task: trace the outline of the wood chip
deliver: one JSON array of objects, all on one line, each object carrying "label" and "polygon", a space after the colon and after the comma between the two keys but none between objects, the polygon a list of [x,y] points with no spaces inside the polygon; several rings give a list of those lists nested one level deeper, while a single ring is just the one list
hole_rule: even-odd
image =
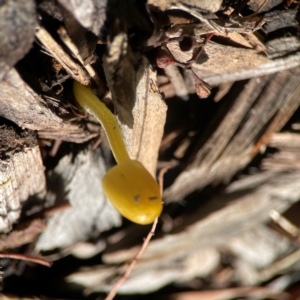
[{"label": "wood chip", "polygon": [[1,42],[0,47],[0,83],[3,78],[18,61],[25,56],[30,49],[34,40],[34,34],[36,23],[35,3],[31,0],[13,0],[9,1],[1,2],[0,17],[0,38]]},{"label": "wood chip", "polygon": [[132,113],[133,113],[134,123],[132,128],[124,124],[120,124],[127,148],[132,158],[141,161],[153,176],[155,176],[156,172],[158,153],[159,147],[162,139],[166,117],[167,108],[158,89],[156,81],[156,74],[148,63],[147,59],[143,58],[137,72],[137,77],[140,78],[137,88],[135,102]]},{"label": "wood chip", "polygon": [[47,31],[44,27],[39,27],[36,31],[36,36],[38,40],[42,43],[47,50],[63,67],[67,72],[70,75],[76,80],[81,83],[85,85],[89,85],[89,77],[86,72],[81,65],[73,60],[63,49],[53,38]]},{"label": "wood chip", "polygon": [[42,99],[24,82],[16,70],[12,69],[0,84],[1,93],[0,102],[0,115],[5,118],[12,121],[22,128],[26,128],[34,130],[39,130],[47,128],[52,128],[59,129],[63,127],[62,123],[63,121],[50,110],[47,107],[43,99]]}]

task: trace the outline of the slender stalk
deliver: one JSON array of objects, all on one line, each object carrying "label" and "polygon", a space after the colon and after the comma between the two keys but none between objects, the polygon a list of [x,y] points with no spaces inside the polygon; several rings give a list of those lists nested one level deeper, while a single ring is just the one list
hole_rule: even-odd
[{"label": "slender stalk", "polygon": [[130,158],[125,145],[123,139],[120,129],[114,115],[111,112],[99,99],[91,90],[91,89],[81,84],[74,80],[74,93],[76,100],[81,107],[86,111],[94,116],[100,123],[104,129],[111,147],[112,151],[117,162],[118,163],[125,161],[130,159]]}]

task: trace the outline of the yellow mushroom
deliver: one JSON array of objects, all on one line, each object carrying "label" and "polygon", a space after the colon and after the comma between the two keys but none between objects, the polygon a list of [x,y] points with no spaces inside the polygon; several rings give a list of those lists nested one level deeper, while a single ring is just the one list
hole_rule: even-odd
[{"label": "yellow mushroom", "polygon": [[104,176],[102,180],[103,191],[107,197],[119,212],[125,217],[133,222],[140,224],[150,224],[161,214],[162,208],[162,201],[158,184],[152,176],[140,162],[130,158],[123,140],[122,135],[115,117],[111,112],[93,93],[91,89],[75,81],[73,88],[75,98],[79,105],[86,111],[98,119],[105,131],[115,158],[118,164],[110,169]]}]

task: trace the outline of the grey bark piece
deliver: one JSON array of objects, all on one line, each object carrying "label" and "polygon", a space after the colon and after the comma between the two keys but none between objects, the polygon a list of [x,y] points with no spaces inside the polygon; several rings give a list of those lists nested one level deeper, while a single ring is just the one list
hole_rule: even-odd
[{"label": "grey bark piece", "polygon": [[[7,145],[11,146],[11,148],[6,150],[6,154],[1,153],[0,164],[0,233],[6,233],[10,231],[13,223],[17,221],[20,215],[23,202],[27,200],[29,196],[34,196],[39,200],[43,198],[45,194],[46,184],[44,172],[44,167],[42,162],[41,155],[35,136],[23,137],[18,137],[18,142],[12,146],[9,140],[6,139],[6,133],[11,135],[13,140],[14,137],[10,130],[8,130],[1,128],[0,144],[2,148]],[[26,143],[30,143],[30,145],[26,145]]]},{"label": "grey bark piece", "polygon": [[293,27],[297,28],[299,25],[297,19],[298,9],[288,9],[290,10],[274,11],[266,13],[265,17],[266,19],[266,23],[262,30],[267,34],[276,30],[283,28]]},{"label": "grey bark piece", "polygon": [[72,207],[64,211],[58,213],[49,219],[47,228],[40,237],[35,248],[39,251],[69,246],[79,241],[86,240],[94,234],[107,230],[115,226],[119,226],[121,222],[121,218],[119,214],[103,194],[101,183],[101,179],[106,171],[103,160],[100,155],[99,151],[94,152],[91,148],[80,152],[74,159],[73,155],[68,155],[62,158],[52,174],[52,183],[57,186],[63,186],[61,197],[65,193],[65,197],[69,200]]},{"label": "grey bark piece", "polygon": [[[121,287],[119,291],[122,294],[129,294],[133,291],[137,293],[144,294],[158,289],[173,282],[185,282],[191,280],[196,277],[205,277],[216,269],[220,262],[220,253],[213,247],[208,247],[192,253],[187,257],[180,259],[173,265],[169,265],[170,261],[166,260],[166,263],[160,260],[160,267],[156,268],[153,268],[153,260],[150,260],[141,264],[138,263],[137,269],[134,268],[131,275]],[[88,292],[95,291],[103,291],[107,292],[110,290],[111,286],[105,282],[109,277],[113,276],[115,271],[114,267],[99,268],[98,266],[76,272],[67,277],[66,281],[86,286]]]},{"label": "grey bark piece", "polygon": [[36,23],[35,10],[35,4],[33,0],[9,0],[7,1],[1,1],[0,6],[0,82],[10,69],[30,50],[34,37]]},{"label": "grey bark piece", "polygon": [[226,246],[230,251],[241,259],[247,262],[256,268],[261,269],[268,266],[273,262],[286,251],[290,245],[290,242],[287,237],[285,237],[264,225],[260,224],[259,225],[241,235],[229,240]]},{"label": "grey bark piece", "polygon": [[[279,38],[266,42],[266,46],[269,58],[283,57],[289,53],[299,51],[300,49],[300,42],[298,38],[294,36],[287,36],[289,37],[285,37]],[[299,62],[300,64],[300,60],[299,58]]]}]

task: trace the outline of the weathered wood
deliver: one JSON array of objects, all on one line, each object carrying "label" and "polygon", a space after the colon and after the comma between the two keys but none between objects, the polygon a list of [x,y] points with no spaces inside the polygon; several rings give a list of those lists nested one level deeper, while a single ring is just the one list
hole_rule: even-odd
[{"label": "weathered wood", "polygon": [[89,78],[84,68],[78,63],[73,60],[63,49],[52,37],[45,28],[41,27],[36,30],[36,36],[39,40],[49,52],[64,68],[68,73],[71,76],[76,80],[85,85],[89,84]]},{"label": "weathered wood", "polygon": [[185,7],[188,9],[189,8],[196,10],[200,10],[213,12],[217,11],[220,7],[223,1],[219,0],[209,1],[205,0],[200,2],[191,0],[180,0],[176,1],[172,0],[161,1],[153,0],[148,0],[148,5],[156,7],[163,11],[169,9],[173,9]]},{"label": "weathered wood", "polygon": [[92,126],[87,126],[89,125],[88,123],[86,127],[80,126],[80,127],[74,124],[69,123],[65,122],[67,123],[64,123],[64,127],[59,130],[58,129],[48,128],[41,130],[38,131],[38,134],[39,138],[51,140],[56,140],[70,142],[79,143],[83,143],[92,139],[96,137],[99,137],[100,133],[100,126],[95,125],[97,124],[92,124]]},{"label": "weathered wood", "polygon": [[18,73],[15,69],[12,69],[3,80],[0,84],[1,93],[0,102],[0,115],[5,118],[12,121],[22,128],[26,128],[34,130],[41,130],[47,128],[46,127],[59,129],[63,127],[62,120],[58,117],[49,109],[47,107],[44,101],[23,81]]},{"label": "weathered wood", "polygon": [[16,69],[12,69],[4,78],[2,82],[0,82],[1,95],[0,100],[0,116],[12,121],[20,127],[38,131],[39,137],[47,139],[56,139],[73,142],[81,143],[99,135],[99,128],[88,130],[83,127],[79,127],[79,124],[73,123],[69,121],[65,121],[54,113],[47,105],[46,101],[39,96],[30,86],[23,81]]},{"label": "weathered wood", "polygon": [[[70,254],[77,257],[77,263],[84,267],[82,259],[91,258],[103,251],[98,265],[77,270],[65,279],[55,267],[51,271],[66,283],[63,288],[73,290],[73,283],[80,284],[86,293],[108,291],[127,264],[134,256],[149,228],[126,223],[121,229],[99,235],[103,231],[120,225],[120,217],[104,198],[100,181],[106,170],[102,156],[106,151],[106,147],[96,148],[100,138],[91,145],[68,144],[61,141],[83,142],[99,135],[100,127],[93,118],[81,114],[72,101],[71,80],[75,79],[91,85],[97,95],[110,107],[114,105],[114,112],[120,121],[125,141],[132,157],[141,160],[154,175],[165,121],[165,105],[158,91],[155,69],[160,61],[159,50],[168,51],[170,64],[166,70],[156,70],[168,97],[195,93],[195,74],[213,86],[211,97],[201,102],[191,95],[188,103],[177,99],[166,99],[170,112],[160,158],[159,167],[164,166],[175,159],[177,167],[166,176],[165,207],[153,240],[120,291],[127,294],[152,292],[169,284],[179,284],[184,288],[202,289],[204,280],[209,289],[234,285],[259,285],[288,268],[299,259],[299,250],[286,256],[287,251],[296,248],[297,229],[292,238],[274,231],[265,225],[271,218],[272,212],[282,213],[300,200],[299,143],[297,133],[276,134],[292,117],[297,123],[300,91],[300,73],[298,5],[292,1],[274,0],[228,1],[195,1],[175,0],[142,2],[117,0],[107,1],[89,0],[79,4],[69,0],[38,1],[39,30],[36,36],[40,38],[28,56],[12,71],[0,85],[4,96],[0,95],[0,114],[21,127],[37,130],[43,155],[48,186],[44,206],[70,201],[71,207],[50,216],[40,213],[36,218],[48,217],[48,227],[37,241],[35,250],[55,250],[47,259],[54,260]],[[43,228],[44,220],[35,227],[35,221],[27,227],[25,218],[20,218],[20,226],[25,225],[23,235],[19,225],[8,235],[1,236],[0,249],[20,246],[27,242],[32,244],[20,248],[28,253],[35,247],[31,242]],[[272,293],[269,288],[225,289],[223,295],[262,295],[283,299],[288,293]],[[58,285],[49,281],[49,275],[26,267],[34,286],[41,282],[56,291]],[[2,157],[6,161],[25,151],[12,152],[6,149]],[[0,185],[0,196],[13,180],[5,177]],[[179,73],[175,81],[169,71],[180,66],[185,83]],[[213,184],[222,184],[223,189],[212,190]],[[299,129],[298,123],[284,129]],[[110,156],[106,155],[107,163],[111,165]],[[203,298],[217,296],[206,293]],[[206,191],[193,193],[207,186]],[[27,176],[23,168],[19,170],[22,175]],[[29,213],[25,206],[23,216]],[[84,121],[79,124],[78,119],[84,117]],[[260,165],[255,158],[262,158]],[[4,143],[0,140],[0,152]],[[13,278],[12,291],[16,286]],[[150,66],[147,59],[155,65]],[[233,81],[250,79],[243,82]]]},{"label": "weathered wood", "polygon": [[2,1],[0,5],[0,77],[0,83],[3,78],[18,61],[25,56],[30,49],[34,40],[34,36],[36,21],[35,3],[31,0],[11,0],[7,1]]},{"label": "weathered wood", "polygon": [[[275,75],[252,80],[243,88],[241,93],[231,102],[228,95],[227,102],[207,129],[203,136],[206,140],[205,144],[200,140],[195,158],[178,177],[173,184],[164,193],[166,201],[174,201],[180,199],[196,189],[200,189],[210,183],[226,182],[240,169],[244,167],[257,154],[260,149],[268,143],[273,133],[278,131],[292,115],[300,104],[298,95],[299,91],[299,75],[300,69],[297,68],[290,71],[286,71]],[[228,111],[228,105],[231,109],[221,122],[222,112]],[[218,128],[214,130],[216,122],[219,122]]]},{"label": "weathered wood", "polygon": [[37,203],[41,203],[46,191],[46,184],[43,164],[35,133],[28,131],[17,130],[2,124],[0,134],[1,155],[0,162],[0,233],[5,233],[10,231],[13,225],[18,219],[20,215],[23,203],[31,196]]},{"label": "weathered wood", "polygon": [[[240,244],[256,243],[256,247],[249,247],[256,265],[251,264],[257,275],[250,284],[257,284],[261,279],[259,270],[263,267],[267,267],[275,261],[277,257],[284,253],[290,245],[289,241],[260,224],[270,220],[269,211],[274,209],[280,212],[285,211],[291,204],[297,202],[300,195],[299,182],[300,175],[299,170],[295,172],[285,173],[268,172],[247,177],[248,193],[243,193],[245,186],[245,180],[237,181],[228,188],[227,193],[211,200],[192,213],[175,232],[152,241],[147,250],[138,262],[130,277],[120,289],[120,293],[147,293],[157,289],[171,282],[183,281],[196,276],[201,276],[201,272],[209,269],[208,265],[213,268],[219,257],[214,255],[216,249],[227,249],[238,256],[242,261],[249,260],[246,253],[241,253]],[[113,265],[123,263],[131,259],[139,247],[125,248],[119,243],[120,250],[111,251],[108,246],[107,253],[103,255],[103,260],[107,264],[106,268],[94,267],[71,275],[68,279],[71,282],[84,285],[88,292],[103,291],[109,290],[108,280],[118,271]],[[268,248],[268,254],[263,262],[259,247]],[[202,253],[206,259],[207,265],[202,261]],[[192,264],[189,264],[190,259],[195,259]],[[122,242],[126,244],[126,237]],[[196,264],[198,268],[193,268]]]},{"label": "weathered wood", "polygon": [[184,100],[187,100],[188,98],[188,91],[184,80],[181,74],[178,69],[178,67],[173,65],[170,65],[165,68],[164,69],[164,70],[166,74],[169,78],[174,88],[175,92],[173,96],[175,96],[176,95]]},{"label": "weathered wood", "polygon": [[56,168],[52,171],[52,175],[48,176],[49,182],[47,199],[50,203],[54,201],[60,201],[63,199],[68,199],[72,207],[57,213],[49,218],[46,230],[42,233],[37,242],[36,249],[39,251],[66,247],[75,244],[76,242],[86,240],[94,235],[98,234],[115,226],[119,226],[121,221],[120,215],[106,198],[103,193],[101,183],[101,179],[106,171],[103,159],[101,157],[100,149],[93,151],[90,146],[89,148],[80,152],[76,155],[70,154],[63,157],[60,161]]},{"label": "weathered wood", "polygon": [[276,148],[278,152],[267,158],[263,162],[262,167],[263,169],[284,170],[290,170],[299,169],[300,165],[300,152],[299,154],[300,139],[299,134],[295,133],[285,133],[280,133],[276,134],[272,137],[268,146]]},{"label": "weathered wood", "polygon": [[125,139],[126,146],[132,158],[141,161],[153,176],[156,174],[158,153],[163,134],[166,117],[167,108],[158,89],[156,81],[156,74],[151,67],[146,59],[143,58],[136,75],[139,80],[136,91],[136,95],[132,112],[134,120],[133,128],[131,128],[125,124],[119,123]]},{"label": "weathered wood", "polygon": [[[266,61],[254,67],[249,66],[236,72],[229,72],[229,74],[217,74],[212,74],[201,76],[205,81],[214,86],[225,82],[232,81],[242,80],[266,75],[286,70],[293,68],[299,67],[300,63],[300,55],[298,51],[294,54],[290,54],[285,57],[275,59],[270,61]],[[221,65],[217,68],[223,66],[221,59],[219,62]],[[215,70],[211,67],[210,71]],[[202,67],[199,67],[199,71],[200,71]],[[196,70],[198,68],[195,66]]]}]

